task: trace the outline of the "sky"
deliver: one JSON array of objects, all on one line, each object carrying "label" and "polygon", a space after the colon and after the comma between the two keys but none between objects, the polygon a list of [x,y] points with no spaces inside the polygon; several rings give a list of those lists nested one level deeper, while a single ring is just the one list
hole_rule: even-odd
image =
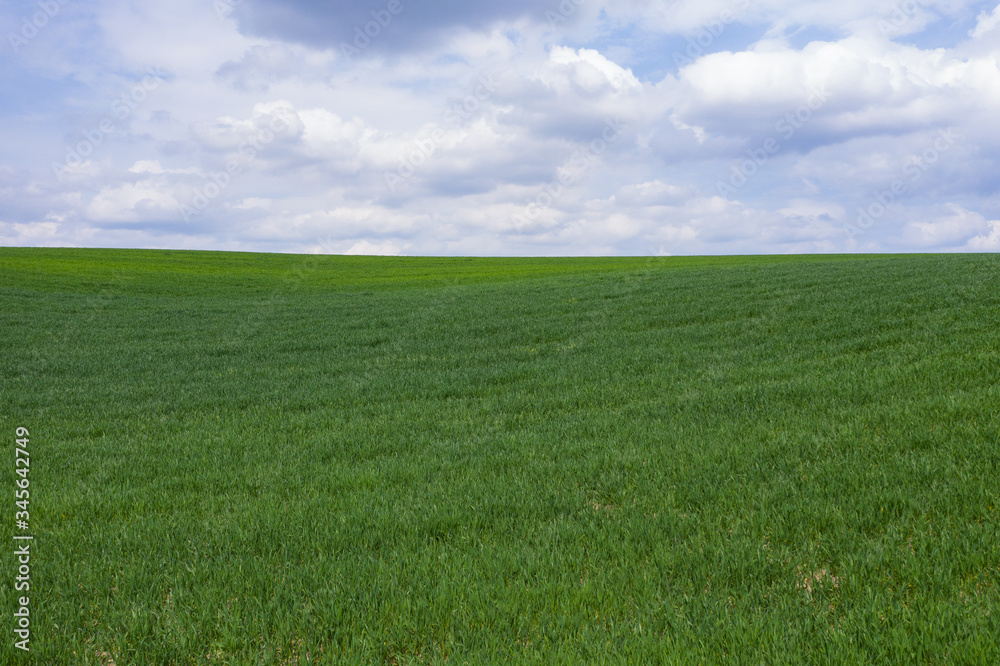
[{"label": "sky", "polygon": [[506,0],[178,0],[140,3],[121,0],[14,0],[0,5],[0,245],[191,249],[343,254],[503,256],[679,255],[789,253],[999,251],[1000,231],[1000,4],[954,0]]}]

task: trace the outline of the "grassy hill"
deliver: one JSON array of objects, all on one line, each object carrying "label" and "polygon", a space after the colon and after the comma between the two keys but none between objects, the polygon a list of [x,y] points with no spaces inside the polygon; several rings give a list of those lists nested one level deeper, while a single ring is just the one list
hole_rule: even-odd
[{"label": "grassy hill", "polygon": [[[39,663],[598,663],[607,661],[705,663],[1000,663],[1000,255],[556,259],[370,258],[144,251],[0,249],[0,419],[10,455],[2,476],[14,535],[15,427],[31,432],[31,658]],[[11,637],[16,559],[0,557],[0,610]]]}]

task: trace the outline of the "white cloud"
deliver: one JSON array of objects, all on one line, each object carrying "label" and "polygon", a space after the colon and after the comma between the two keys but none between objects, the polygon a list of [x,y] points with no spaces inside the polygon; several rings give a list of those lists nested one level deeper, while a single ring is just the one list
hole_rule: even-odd
[{"label": "white cloud", "polygon": [[[826,2],[781,0],[681,0],[671,3],[636,0],[583,6],[564,24],[552,30],[536,2],[499,6],[473,3],[455,15],[406,13],[361,56],[347,61],[324,29],[351,29],[361,9],[255,3],[222,20],[204,3],[141,7],[96,0],[92,20],[81,14],[78,39],[32,57],[39,76],[16,84],[29,108],[0,127],[0,207],[6,216],[0,242],[149,245],[375,253],[494,254],[694,253],[996,248],[999,136],[994,129],[1000,106],[1000,42],[993,39],[1000,12],[957,0],[926,0],[900,18],[895,0]],[[129,91],[147,65],[161,66],[164,80],[79,163],[56,180],[50,167],[109,113],[109,99]],[[858,210],[929,154],[938,131],[951,127],[961,138],[938,154],[861,239],[850,240],[844,230]],[[715,185],[759,153],[769,138],[778,145],[735,192],[722,199]],[[713,35],[703,55],[675,71],[671,52],[704,29]],[[587,153],[614,117],[628,127],[591,158]],[[979,14],[969,39],[934,29]],[[184,223],[177,207],[191,205],[198,193],[210,192],[199,213]],[[518,222],[527,204],[540,202],[537,216]],[[269,30],[259,22],[270,15],[277,22]]]},{"label": "white cloud", "polygon": [[174,219],[181,202],[164,179],[149,179],[133,183],[126,183],[118,186],[102,188],[86,208],[85,215],[93,221],[102,222],[134,222],[143,220],[160,221],[166,216]]},{"label": "white cloud", "polygon": [[641,88],[641,85],[631,71],[621,67],[593,49],[574,49],[562,46],[552,47],[548,63],[541,73],[541,80],[558,93],[565,94],[574,91],[590,95],[624,92]]},{"label": "white cloud", "polygon": [[8,223],[0,220],[0,245],[7,246],[38,246],[42,247],[55,246],[63,246],[64,242],[59,223],[46,221],[31,223]]},{"label": "white cloud", "polygon": [[202,175],[202,170],[196,167],[183,168],[177,169],[164,169],[158,160],[141,160],[136,162],[128,169],[128,173],[153,175],[172,174]]},{"label": "white cloud", "polygon": [[945,206],[946,210],[907,223],[903,229],[903,241],[910,245],[922,248],[957,248],[989,245],[992,241],[992,235],[996,232],[995,223],[988,222],[982,215],[965,209],[958,205]]},{"label": "white cloud", "polygon": [[965,248],[972,251],[985,252],[1000,252],[1000,219],[988,222],[988,230],[983,233],[970,238]]},{"label": "white cloud", "polygon": [[366,240],[363,240],[356,243],[343,253],[347,255],[395,256],[400,255],[405,248],[401,245],[391,241],[379,243],[372,243]]},{"label": "white cloud", "polygon": [[1000,4],[990,13],[982,12],[978,17],[976,27],[969,33],[972,38],[979,39],[993,31],[1000,22]]}]

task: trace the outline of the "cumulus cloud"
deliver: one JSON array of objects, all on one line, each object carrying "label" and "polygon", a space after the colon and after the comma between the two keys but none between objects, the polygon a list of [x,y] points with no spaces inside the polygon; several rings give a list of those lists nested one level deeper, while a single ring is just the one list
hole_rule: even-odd
[{"label": "cumulus cloud", "polygon": [[542,71],[540,79],[560,96],[572,92],[589,97],[598,96],[639,89],[641,85],[632,72],[618,65],[593,49],[574,49],[557,45],[551,51],[547,65]]},{"label": "cumulus cloud", "polygon": [[1000,5],[997,5],[991,13],[983,12],[978,17],[976,26],[969,34],[974,38],[979,39],[990,33],[992,33],[1000,22]]},{"label": "cumulus cloud", "polygon": [[904,243],[921,248],[948,249],[958,249],[964,246],[984,246],[989,245],[996,230],[996,223],[987,221],[982,215],[965,209],[958,205],[945,205],[944,210],[925,213],[914,212],[916,219],[905,224],[902,235]]},{"label": "cumulus cloud", "polygon": [[[52,29],[66,43],[40,36],[21,50],[18,66],[1,70],[15,95],[4,99],[0,167],[0,243],[161,246],[377,254],[651,254],[998,249],[1000,135],[994,129],[1000,105],[1000,7],[959,0],[873,1],[712,0],[513,3],[414,0],[318,3],[299,1],[222,2],[220,14],[210,4],[181,0],[171,10],[96,0],[90,12],[73,14],[76,39],[66,39],[68,25]],[[139,100],[130,94],[150,66],[163,75]],[[51,166],[88,141],[86,152],[54,176]],[[127,119],[101,128],[122,98],[127,101]]]}]

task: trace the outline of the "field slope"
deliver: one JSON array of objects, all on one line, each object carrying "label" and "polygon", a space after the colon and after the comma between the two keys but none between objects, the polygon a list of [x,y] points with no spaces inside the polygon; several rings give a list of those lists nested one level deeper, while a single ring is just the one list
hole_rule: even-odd
[{"label": "field slope", "polygon": [[[0,475],[12,545],[15,427],[31,432],[32,663],[274,663],[1000,663],[1000,255],[577,259],[412,259],[0,248],[0,423],[9,455]],[[0,560],[2,663],[14,663],[15,559],[10,545]]]}]

